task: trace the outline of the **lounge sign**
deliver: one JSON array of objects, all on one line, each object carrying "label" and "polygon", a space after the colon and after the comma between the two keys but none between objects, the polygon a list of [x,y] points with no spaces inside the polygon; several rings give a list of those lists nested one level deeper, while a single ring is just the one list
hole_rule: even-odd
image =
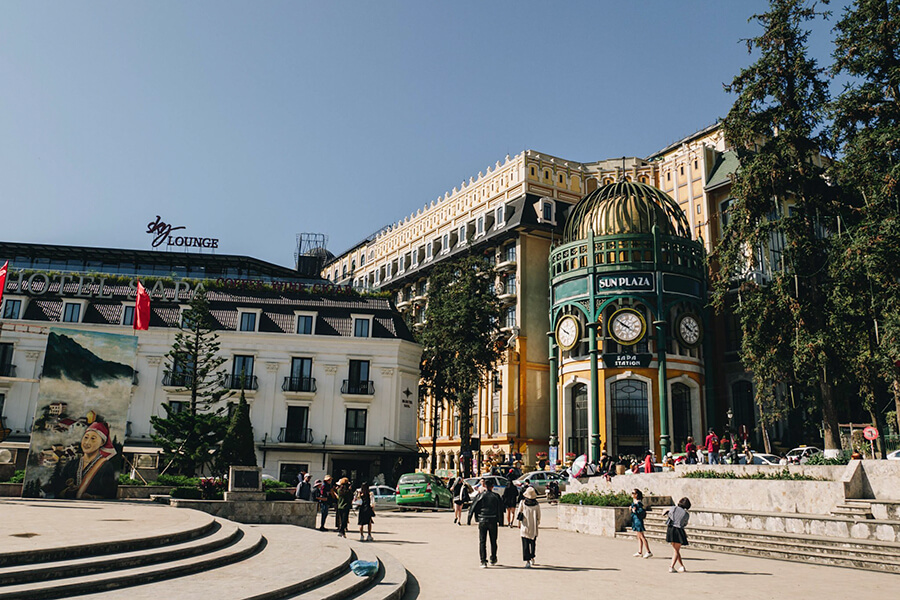
[{"label": "lounge sign", "polygon": [[196,237],[181,235],[172,235],[172,232],[186,229],[186,226],[174,226],[161,220],[161,216],[157,215],[155,221],[148,222],[146,233],[155,236],[152,242],[152,247],[156,248],[162,245],[180,247],[218,248],[219,238]]},{"label": "lounge sign", "polygon": [[637,273],[616,273],[596,276],[595,281],[596,294],[603,294],[615,291],[633,291],[648,292],[654,290],[654,276],[650,273],[635,272]]}]

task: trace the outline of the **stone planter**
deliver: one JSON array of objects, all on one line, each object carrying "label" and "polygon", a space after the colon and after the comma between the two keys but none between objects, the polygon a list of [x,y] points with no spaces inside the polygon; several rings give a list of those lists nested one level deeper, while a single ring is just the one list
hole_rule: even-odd
[{"label": "stone planter", "polygon": [[22,493],[23,483],[7,483],[0,483],[0,497],[21,497]]},{"label": "stone planter", "polygon": [[617,531],[624,531],[631,521],[631,514],[630,507],[615,507],[569,504],[559,503],[558,508],[558,529],[608,537],[614,537]]},{"label": "stone planter", "polygon": [[317,503],[299,500],[291,501],[260,501],[192,500],[171,498],[167,501],[172,507],[198,510],[233,521],[246,524],[289,524],[314,529],[318,506]]}]

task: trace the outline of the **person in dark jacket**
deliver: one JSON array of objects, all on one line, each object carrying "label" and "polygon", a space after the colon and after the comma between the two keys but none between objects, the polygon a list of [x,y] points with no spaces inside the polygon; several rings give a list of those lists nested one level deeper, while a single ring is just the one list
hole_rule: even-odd
[{"label": "person in dark jacket", "polygon": [[512,481],[510,480],[503,492],[502,499],[506,509],[506,518],[509,528],[517,527],[517,523],[514,517],[514,513],[518,502],[518,491]]},{"label": "person in dark jacket", "polygon": [[295,492],[295,497],[301,500],[310,501],[312,498],[311,476],[307,473],[302,473],[302,471],[298,477],[298,485]]},{"label": "person in dark jacket", "polygon": [[479,547],[481,567],[486,569],[487,563],[486,543],[488,535],[490,537],[491,549],[490,561],[492,566],[497,563],[497,542],[498,528],[501,521],[504,508],[503,499],[493,491],[493,482],[490,478],[484,482],[484,491],[479,494],[469,508],[467,524],[471,524],[474,515],[479,525]]}]

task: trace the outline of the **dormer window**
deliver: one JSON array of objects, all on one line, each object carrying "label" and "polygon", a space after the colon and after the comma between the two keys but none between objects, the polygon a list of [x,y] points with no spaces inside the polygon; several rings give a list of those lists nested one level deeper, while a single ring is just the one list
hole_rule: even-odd
[{"label": "dormer window", "polygon": [[123,307],[123,311],[122,326],[133,326],[134,322],[135,306],[133,305],[126,305]]},{"label": "dormer window", "polygon": [[433,258],[433,254],[432,250],[433,250],[431,241],[426,244],[425,251],[425,256],[426,260],[430,260]]},{"label": "dormer window", "polygon": [[244,332],[256,332],[258,329],[258,324],[261,312],[261,310],[239,310],[239,317],[238,330]]},{"label": "dormer window", "polygon": [[466,226],[464,225],[459,227],[458,234],[458,243],[460,246],[466,242]]},{"label": "dormer window", "polygon": [[314,330],[314,321],[315,313],[295,313],[297,318],[296,325],[296,333],[300,335],[312,335]]},{"label": "dormer window", "polygon": [[354,330],[353,337],[366,338],[371,337],[371,324],[372,316],[353,316],[353,322]]},{"label": "dormer window", "polygon": [[84,302],[65,302],[63,310],[62,319],[63,322],[75,323],[79,323],[81,322],[84,305]]},{"label": "dormer window", "polygon": [[484,218],[485,217],[481,216],[477,218],[476,227],[476,235],[480,236],[484,234]]},{"label": "dormer window", "polygon": [[495,219],[497,227],[501,226],[504,222],[505,218],[504,213],[504,206],[500,205],[502,206],[497,207],[495,211]]},{"label": "dormer window", "polygon": [[7,298],[4,302],[2,317],[5,319],[19,319],[21,314],[22,304],[22,299]]}]

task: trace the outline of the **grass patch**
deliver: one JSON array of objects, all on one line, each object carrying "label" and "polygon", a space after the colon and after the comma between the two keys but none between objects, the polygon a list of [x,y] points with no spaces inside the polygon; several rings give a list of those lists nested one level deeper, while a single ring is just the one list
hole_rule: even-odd
[{"label": "grass patch", "polygon": [[630,494],[625,492],[613,493],[601,493],[590,491],[592,492],[580,492],[563,494],[560,498],[559,502],[565,504],[575,504],[597,506],[610,506],[623,507],[630,506],[632,502],[632,498]]},{"label": "grass patch", "polygon": [[690,471],[682,474],[681,477],[685,478],[708,479],[754,480],[777,480],[800,481],[824,481],[825,479],[799,473],[792,473],[786,468],[782,470],[774,472],[763,472],[739,474],[732,471],[702,470]]}]

